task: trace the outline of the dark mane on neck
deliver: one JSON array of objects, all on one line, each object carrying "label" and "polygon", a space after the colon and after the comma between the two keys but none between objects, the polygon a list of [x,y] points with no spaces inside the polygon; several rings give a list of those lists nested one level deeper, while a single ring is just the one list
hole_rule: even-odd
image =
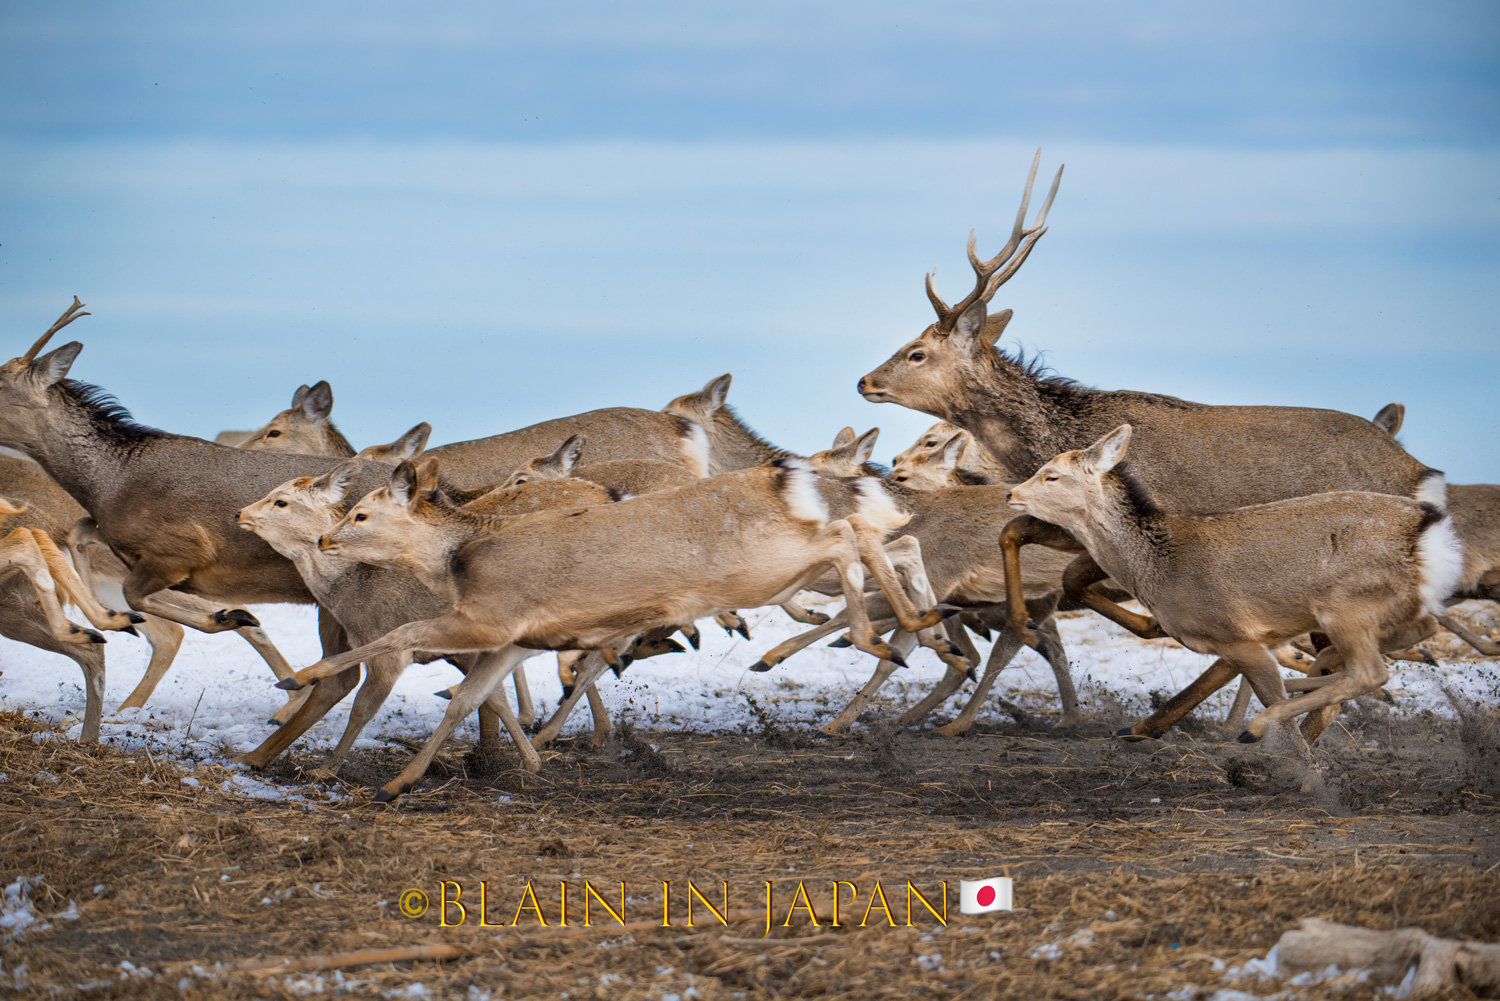
[{"label": "dark mane on neck", "polygon": [[1078,395],[1088,389],[1072,379],[1059,375],[1042,361],[1043,356],[1040,351],[1028,358],[1023,350],[1017,347],[1012,354],[997,349],[995,354],[1002,362],[1007,363],[1020,375],[1034,384],[1043,395],[1054,397],[1070,397]]},{"label": "dark mane on neck", "polygon": [[1123,488],[1127,501],[1138,516],[1144,519],[1154,518],[1163,512],[1151,497],[1146,489],[1127,462],[1122,461],[1114,467],[1112,472]]},{"label": "dark mane on neck", "polygon": [[90,424],[104,437],[126,444],[135,444],[167,436],[167,432],[139,424],[116,398],[102,388],[68,379],[64,379],[54,385],[54,389],[61,395],[66,403],[83,412]]}]

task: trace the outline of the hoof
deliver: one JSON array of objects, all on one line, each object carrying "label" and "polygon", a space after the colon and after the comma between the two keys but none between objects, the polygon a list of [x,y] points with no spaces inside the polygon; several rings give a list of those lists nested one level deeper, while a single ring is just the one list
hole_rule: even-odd
[{"label": "hoof", "polygon": [[304,687],[295,677],[290,677],[282,679],[275,683],[276,688],[288,691],[297,691]]},{"label": "hoof", "polygon": [[127,626],[117,631],[134,636],[139,637],[140,633],[132,626]]},{"label": "hoof", "polygon": [[397,794],[392,793],[382,788],[376,794],[373,801],[376,803],[386,803],[394,800]]},{"label": "hoof", "polygon": [[692,649],[697,650],[701,649],[701,636],[698,630],[694,629],[691,631],[681,630],[682,634],[687,640]]},{"label": "hoof", "polygon": [[884,659],[889,661],[904,669],[908,666],[902,655],[891,649],[888,654]]},{"label": "hoof", "polygon": [[571,684],[562,685],[562,694],[565,701],[572,696],[575,686]]},{"label": "hoof", "polygon": [[962,613],[965,609],[953,606],[942,606],[937,609],[939,616],[939,621],[948,619],[954,616]]},{"label": "hoof", "polygon": [[666,652],[675,653],[686,652],[686,648],[676,641],[669,638],[664,641],[664,644],[667,649]]},{"label": "hoof", "polygon": [[1131,727],[1124,727],[1114,732],[1113,736],[1132,742],[1139,742],[1148,738],[1144,735],[1136,733]]},{"label": "hoof", "polygon": [[965,671],[965,676],[968,681],[973,683],[977,683],[979,679],[976,670],[971,666]]},{"label": "hoof", "polygon": [[967,627],[981,638],[987,641],[992,640],[992,633],[990,629],[982,625],[975,624]]},{"label": "hoof", "polygon": [[742,621],[735,626],[733,631],[739,633],[744,639],[749,640],[751,639],[751,634],[746,624]]},{"label": "hoof", "polygon": [[750,672],[763,673],[772,670],[772,666],[763,660],[759,660],[749,667]]},{"label": "hoof", "polygon": [[143,624],[146,620],[146,615],[132,611],[127,611],[122,613],[131,624]]},{"label": "hoof", "polygon": [[453,697],[451,689],[445,689],[432,693],[437,697],[447,700],[451,700]]},{"label": "hoof", "polygon": [[815,625],[822,625],[830,621],[830,616],[824,613],[817,612],[813,612],[808,614],[810,615],[810,624]]},{"label": "hoof", "polygon": [[833,640],[826,645],[830,648],[847,648],[853,646],[852,641],[846,636],[841,636]]},{"label": "hoof", "polygon": [[233,628],[256,627],[260,625],[259,621],[250,613],[243,609],[237,608],[233,609],[222,609],[212,614],[213,621],[219,624],[230,624]]},{"label": "hoof", "polygon": [[1390,705],[1397,705],[1396,701],[1390,692],[1382,688],[1379,692],[1380,701]]},{"label": "hoof", "polygon": [[1239,734],[1237,741],[1243,744],[1250,744],[1259,742],[1260,738],[1253,734],[1247,729]]},{"label": "hoof", "polygon": [[106,643],[106,638],[100,633],[91,629],[85,629],[81,631],[88,637],[90,642],[97,644],[102,644]]},{"label": "hoof", "polygon": [[266,719],[266,725],[274,727],[279,727],[282,725],[282,721],[273,716]]}]

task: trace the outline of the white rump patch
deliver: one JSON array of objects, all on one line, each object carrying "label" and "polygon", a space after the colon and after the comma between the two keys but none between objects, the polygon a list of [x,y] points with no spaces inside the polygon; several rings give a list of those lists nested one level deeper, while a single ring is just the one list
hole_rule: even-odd
[{"label": "white rump patch", "polygon": [[1424,529],[1416,544],[1419,569],[1419,588],[1425,608],[1433,615],[1444,614],[1446,600],[1458,586],[1463,572],[1463,548],[1449,517],[1445,515],[1441,519]]},{"label": "white rump patch", "polygon": [[1425,503],[1443,511],[1447,511],[1446,494],[1446,480],[1442,473],[1435,471],[1421,481],[1414,495],[1414,499],[1420,503]]},{"label": "white rump patch", "polygon": [[689,421],[692,429],[689,435],[681,439],[680,445],[687,467],[696,477],[703,478],[710,476],[710,444],[705,429],[698,423]]},{"label": "white rump patch", "polygon": [[898,506],[879,480],[873,477],[861,477],[856,483],[855,488],[858,495],[857,513],[878,531],[889,532],[904,526],[910,519],[910,514]]},{"label": "white rump patch", "polygon": [[799,459],[784,459],[780,464],[785,477],[782,495],[793,517],[823,525],[827,523],[829,515],[828,507],[819,489],[819,476],[807,463]]}]

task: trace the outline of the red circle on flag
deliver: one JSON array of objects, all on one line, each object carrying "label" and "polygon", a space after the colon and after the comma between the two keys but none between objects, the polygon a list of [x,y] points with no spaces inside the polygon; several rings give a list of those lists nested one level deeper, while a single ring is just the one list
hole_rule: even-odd
[{"label": "red circle on flag", "polygon": [[993,887],[987,885],[979,889],[976,895],[976,902],[981,906],[988,906],[992,904],[996,897],[996,892]]}]

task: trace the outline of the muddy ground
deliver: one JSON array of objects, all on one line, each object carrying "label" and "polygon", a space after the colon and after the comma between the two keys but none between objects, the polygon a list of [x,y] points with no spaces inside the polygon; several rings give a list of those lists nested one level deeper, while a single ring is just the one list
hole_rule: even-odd
[{"label": "muddy ground", "polygon": [[[20,714],[0,717],[0,878],[41,877],[30,891],[38,921],[20,932],[0,928],[0,982],[23,997],[566,997],[571,999],[838,997],[1208,997],[1225,988],[1286,996],[1375,997],[1375,988],[1345,979],[1311,987],[1228,977],[1304,916],[1382,928],[1416,925],[1441,936],[1500,940],[1500,713],[1475,707],[1458,719],[1395,716],[1373,704],[1346,712],[1316,748],[1324,787],[1310,796],[1260,748],[1222,742],[1207,725],[1134,746],[1111,740],[1108,710],[1079,733],[1060,733],[1038,718],[980,729],[961,739],[873,724],[842,740],[766,720],[756,733],[702,735],[622,729],[599,751],[580,739],[557,746],[540,777],[501,767],[483,775],[462,741],[452,743],[422,785],[393,808],[368,801],[410,753],[402,745],[355,755],[337,783],[306,781],[316,757],[295,752],[264,777],[301,798],[265,801],[219,787],[233,773],[109,748],[80,748]],[[1012,876],[1016,910],[970,917],[958,914],[958,879]],[[594,928],[581,927],[584,879],[618,908],[620,880],[627,886],[624,930],[591,898]],[[440,881],[459,883],[469,914],[461,927],[439,926]],[[688,879],[719,908],[727,881],[731,924],[725,928],[696,900],[694,928],[685,922]],[[416,946],[445,957],[385,963],[367,951]],[[943,880],[949,880],[947,927],[906,894],[907,881],[941,910]],[[432,904],[420,918],[401,915],[404,890],[422,889]],[[672,927],[661,928],[662,880],[673,882]],[[853,883],[841,888],[841,928],[830,927],[832,880]],[[559,881],[569,881],[569,927],[558,927]],[[506,927],[478,927],[479,881],[487,881],[487,920]],[[773,881],[773,929],[765,936],[764,881]],[[879,881],[890,914],[867,909]],[[800,879],[808,895],[784,926]]]}]

